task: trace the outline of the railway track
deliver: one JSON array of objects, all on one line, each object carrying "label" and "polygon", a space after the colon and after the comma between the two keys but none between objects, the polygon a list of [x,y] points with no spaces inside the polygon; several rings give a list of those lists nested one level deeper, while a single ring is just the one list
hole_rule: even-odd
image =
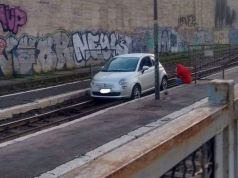
[{"label": "railway track", "polygon": [[[110,100],[103,100],[99,102],[88,98],[87,100],[78,103],[74,101],[73,104],[67,104],[67,106],[62,106],[58,108],[51,109],[42,113],[38,113],[38,111],[28,114],[17,116],[14,118],[10,118],[6,120],[0,121],[0,143],[26,135],[35,132],[51,127],[59,125],[79,118],[96,112],[100,110],[108,108],[125,102],[125,100],[118,100],[114,101]],[[169,81],[168,86],[170,88],[175,86],[175,81],[172,77]],[[152,92],[148,92],[145,96],[154,93]]]},{"label": "railway track", "polygon": [[0,142],[4,142],[25,135],[51,127],[59,125],[79,118],[85,116],[103,109],[117,105],[123,102],[124,101],[113,101],[115,102],[105,101],[100,103],[92,100],[88,100],[80,103],[78,103],[67,106],[57,109],[52,110],[41,114],[36,114],[32,116],[24,118],[22,118],[18,120],[16,119],[12,121],[8,122],[4,121],[5,122],[0,123]]},{"label": "railway track", "polygon": [[[124,102],[124,100],[95,102],[89,98],[77,104],[78,101],[71,103],[66,106],[61,106],[60,108],[56,108],[40,113],[35,112],[29,116],[24,115],[20,117],[12,118],[8,120],[0,121],[0,143],[16,138],[51,127],[55,126],[71,121],[98,111],[107,108],[120,104]],[[200,77],[205,77],[222,70],[224,68],[221,66],[217,66],[198,71],[196,75]],[[170,78],[168,82],[168,88],[172,88],[176,85],[175,78]],[[232,67],[238,65],[238,61],[234,61],[226,65],[226,68]],[[146,95],[153,93],[151,92]]]}]

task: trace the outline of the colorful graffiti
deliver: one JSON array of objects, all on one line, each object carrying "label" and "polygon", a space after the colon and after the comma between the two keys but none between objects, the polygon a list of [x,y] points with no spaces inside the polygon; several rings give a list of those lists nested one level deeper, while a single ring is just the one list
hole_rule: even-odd
[{"label": "colorful graffiti", "polygon": [[0,38],[0,55],[2,55],[5,48],[6,48],[7,44],[5,40]]},{"label": "colorful graffiti", "polygon": [[214,33],[214,43],[217,44],[228,44],[229,43],[228,32],[229,31],[214,31],[213,35]]},{"label": "colorful graffiti", "polygon": [[131,51],[135,52],[139,52],[139,53],[152,51],[154,46],[153,32],[154,31],[148,28],[139,28],[135,30],[135,31],[132,35],[132,40]]},{"label": "colorful graffiti", "polygon": [[116,33],[102,33],[96,32],[98,33],[87,32],[83,32],[85,33],[76,33],[72,35],[74,49],[77,61],[77,62],[81,62],[82,60],[86,60],[86,61],[91,58],[92,58],[96,59],[100,53],[103,57],[103,58],[107,60],[113,56],[120,54],[128,53],[129,52],[128,45],[129,41],[127,37],[126,39],[125,36],[122,36]]},{"label": "colorful graffiti", "polygon": [[3,38],[0,38],[1,44],[1,48],[2,46],[1,51],[2,51],[0,55],[0,75],[3,76],[7,76],[12,75],[13,72],[12,63],[11,53],[7,53],[13,48],[9,45],[8,46],[8,41]]},{"label": "colorful graffiti", "polygon": [[[0,75],[5,76],[13,74],[30,74],[73,68],[86,65],[90,63],[96,64],[100,55],[102,60],[107,60],[115,55],[133,52],[153,52],[153,47],[154,43],[153,36],[153,29],[137,29],[135,33],[129,36],[115,32],[87,31],[69,33],[65,31],[61,30],[43,37],[35,37],[27,35],[26,34],[18,38],[14,35],[0,38]],[[238,44],[238,30],[234,29],[226,32],[220,31],[211,31],[203,30],[197,31],[190,29],[180,29],[176,31],[176,29],[167,27],[159,28],[158,40],[159,38],[159,49],[160,53],[187,51],[189,44],[201,44],[224,43]]]},{"label": "colorful graffiti", "polygon": [[228,5],[228,4],[227,0],[216,0],[215,15],[215,26],[218,28],[222,28],[226,26],[232,26],[236,18],[236,14],[235,10],[230,8]]},{"label": "colorful graffiti", "polygon": [[237,46],[238,42],[238,29],[232,29],[229,33],[229,43],[232,44],[236,44]]},{"label": "colorful graffiti", "polygon": [[182,16],[178,18],[178,24],[179,26],[194,27],[197,25],[196,21],[196,17],[193,15],[189,15],[185,16]]},{"label": "colorful graffiti", "polygon": [[205,30],[201,30],[196,32],[192,41],[192,44],[198,45],[203,44],[209,44],[213,43],[214,39],[213,37],[213,33],[209,31]]},{"label": "colorful graffiti", "polygon": [[9,69],[13,66],[12,72],[16,74],[32,74],[35,72],[39,73],[57,70],[67,69],[74,68],[78,66],[83,66],[87,63],[89,59],[97,59],[98,55],[102,54],[104,59],[106,60],[116,55],[120,54],[129,53],[128,47],[130,42],[130,38],[126,36],[123,36],[117,33],[95,32],[78,32],[71,35],[64,31],[60,31],[53,34],[44,37],[38,38],[27,35],[23,35],[22,37],[18,38],[14,36],[9,36],[5,39],[0,39],[0,75],[6,75],[9,73]]},{"label": "colorful graffiti", "polygon": [[[182,42],[180,37],[176,31],[172,28],[166,27],[162,27],[160,28],[159,29],[158,37],[159,41],[159,51],[163,53],[166,52],[176,52],[182,50],[180,47]],[[136,30],[134,35],[132,37],[132,51],[135,52],[151,52],[154,50],[154,46],[153,31],[152,29],[141,28],[137,30]]]},{"label": "colorful graffiti", "polygon": [[21,9],[18,7],[16,7],[10,8],[8,5],[0,4],[0,22],[2,26],[3,31],[6,32],[11,32],[15,34],[18,32],[19,27],[21,27],[26,24],[27,20],[27,16],[26,12]]}]

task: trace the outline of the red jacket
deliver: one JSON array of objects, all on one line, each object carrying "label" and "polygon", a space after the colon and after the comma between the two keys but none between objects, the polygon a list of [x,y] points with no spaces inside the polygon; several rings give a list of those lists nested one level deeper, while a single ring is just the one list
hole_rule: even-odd
[{"label": "red jacket", "polygon": [[177,67],[177,75],[183,82],[183,83],[187,84],[191,83],[192,79],[192,77],[190,69],[180,64],[178,64]]}]

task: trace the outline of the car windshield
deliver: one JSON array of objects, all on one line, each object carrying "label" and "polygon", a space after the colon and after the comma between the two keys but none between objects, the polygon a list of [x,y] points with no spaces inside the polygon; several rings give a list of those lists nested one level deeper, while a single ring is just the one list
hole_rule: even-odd
[{"label": "car windshield", "polygon": [[138,63],[139,59],[138,57],[115,57],[113,58],[106,63],[102,70],[104,72],[131,72],[135,71]]}]

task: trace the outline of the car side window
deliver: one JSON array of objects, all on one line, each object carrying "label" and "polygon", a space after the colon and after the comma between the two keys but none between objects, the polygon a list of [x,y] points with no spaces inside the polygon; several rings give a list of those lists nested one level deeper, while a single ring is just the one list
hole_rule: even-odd
[{"label": "car side window", "polygon": [[156,65],[155,64],[154,58],[152,58],[151,56],[150,60],[151,58],[152,66]]},{"label": "car side window", "polygon": [[[155,60],[153,56],[152,58],[151,56],[152,66],[155,66]],[[162,67],[160,62],[159,65],[161,67]]]},{"label": "car side window", "polygon": [[145,57],[141,60],[140,64],[139,69],[140,72],[143,68],[143,66],[145,66],[152,67],[152,63],[150,57]]}]

